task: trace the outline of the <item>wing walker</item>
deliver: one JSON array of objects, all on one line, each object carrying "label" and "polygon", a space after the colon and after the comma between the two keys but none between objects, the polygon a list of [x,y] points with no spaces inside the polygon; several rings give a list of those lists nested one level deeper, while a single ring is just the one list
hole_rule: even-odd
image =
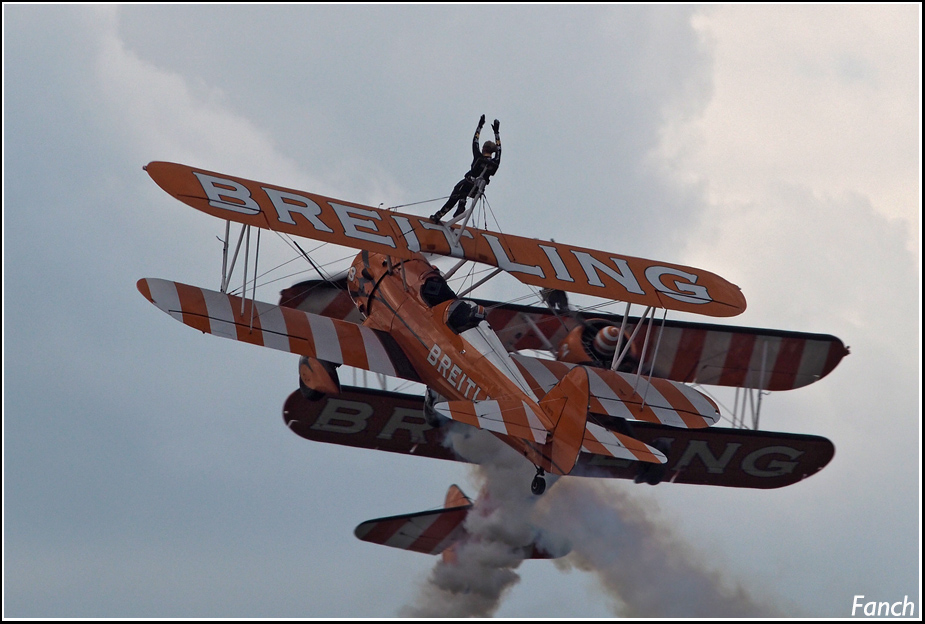
[{"label": "wing walker", "polygon": [[[144,169],[161,188],[182,202],[226,222],[220,288],[216,291],[162,279],[142,278],[136,286],[150,302],[180,322],[207,333],[299,355],[298,389],[284,402],[286,425],[300,436],[317,441],[466,462],[445,443],[449,432],[475,428],[489,431],[536,467],[530,491],[539,496],[546,490],[546,474],[631,479],[639,483],[669,482],[755,488],[784,487],[820,471],[835,454],[831,442],[819,436],[758,431],[761,400],[768,392],[799,388],[826,376],[849,351],[834,336],[668,320],[668,310],[719,318],[741,314],[747,305],[738,287],[705,270],[469,227],[470,218],[483,204],[487,176],[478,176],[464,199],[465,210],[447,221],[358,204],[173,163],[152,161]],[[345,277],[312,279],[283,290],[278,304],[256,300],[256,271],[260,229],[359,249]],[[467,538],[462,522],[472,502],[454,485],[442,510],[370,521],[357,527],[356,535],[364,540],[452,558],[454,545]],[[526,306],[469,298],[468,293],[502,271],[540,292],[540,305]],[[341,365],[424,385],[423,396],[342,386],[337,372]],[[566,293],[579,293],[626,304],[623,315],[572,310]],[[447,281],[468,262],[492,266],[488,276],[458,295]],[[729,427],[716,427],[722,412],[704,386],[723,386],[737,389]],[[244,243],[243,281],[240,290],[232,290],[231,277]],[[427,259],[432,255],[456,258],[459,263],[443,273]],[[532,543],[524,546],[528,557],[558,557]],[[229,262],[231,222],[242,225],[235,250]],[[249,279],[251,229],[258,228],[253,273]],[[642,315],[632,316],[631,306],[642,306]],[[315,270],[316,263],[294,243]]]}]

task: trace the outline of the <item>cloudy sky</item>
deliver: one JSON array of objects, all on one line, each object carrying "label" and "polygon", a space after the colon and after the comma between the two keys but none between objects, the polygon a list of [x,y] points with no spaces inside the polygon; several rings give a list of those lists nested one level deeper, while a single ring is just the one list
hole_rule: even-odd
[{"label": "cloudy sky", "polygon": [[[197,333],[159,312],[135,291],[139,277],[160,277],[218,289],[222,224],[168,197],[141,170],[150,160],[167,160],[372,205],[399,205],[446,196],[469,164],[469,141],[479,115],[500,119],[504,160],[488,191],[491,208],[501,230],[709,269],[742,287],[749,309],[730,324],[835,334],[852,352],[830,376],[813,386],[765,398],[762,428],[827,436],[837,448],[831,465],[807,481],[774,492],[621,483],[556,484],[547,494],[569,522],[614,517],[594,534],[621,555],[614,565],[579,559],[525,562],[487,613],[502,617],[601,617],[653,613],[631,603],[631,578],[649,580],[660,596],[667,568],[714,580],[779,615],[849,616],[854,595],[895,603],[908,595],[920,617],[921,551],[921,9],[917,6],[546,6],[189,6],[93,7],[4,5],[3,289],[4,615],[8,617],[388,617],[415,612],[435,559],[357,541],[352,529],[365,519],[433,508],[453,482],[474,496],[482,482],[466,465],[310,443],[290,433],[281,420],[281,405],[297,382],[294,357]],[[273,301],[282,287],[309,276],[300,265],[258,289],[258,298]],[[267,268],[292,258],[288,249],[269,236],[260,263]],[[631,530],[637,511],[659,532],[653,545]],[[510,299],[514,282],[499,282],[479,295]],[[719,601],[704,592],[699,614],[723,613]],[[333,272],[348,250],[318,250]],[[429,215],[434,204],[404,209]]]}]

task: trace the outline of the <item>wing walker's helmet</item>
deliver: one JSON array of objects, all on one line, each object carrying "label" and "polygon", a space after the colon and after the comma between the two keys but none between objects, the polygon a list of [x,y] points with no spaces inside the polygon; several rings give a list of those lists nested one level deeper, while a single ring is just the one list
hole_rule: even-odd
[{"label": "wing walker's helmet", "polygon": [[493,154],[497,151],[497,147],[494,142],[489,140],[484,143],[482,150],[482,154]]}]

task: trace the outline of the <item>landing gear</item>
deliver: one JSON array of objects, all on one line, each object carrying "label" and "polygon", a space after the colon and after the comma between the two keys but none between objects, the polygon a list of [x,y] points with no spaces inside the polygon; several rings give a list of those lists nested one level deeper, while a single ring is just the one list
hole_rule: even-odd
[{"label": "landing gear", "polygon": [[423,411],[425,420],[430,427],[439,428],[451,420],[438,413],[433,407],[435,403],[446,401],[447,399],[428,387],[426,390],[424,402],[424,409]]},{"label": "landing gear", "polygon": [[544,494],[546,487],[546,483],[544,477],[544,472],[542,468],[537,468],[537,473],[532,482],[531,487],[531,491],[533,494],[538,496]]},{"label": "landing gear", "polygon": [[[663,481],[667,474],[668,464],[657,464],[640,462],[636,475],[634,479],[635,483],[645,483],[651,485],[656,485]],[[669,442],[664,439],[657,439],[649,444],[669,457],[670,446]]]}]

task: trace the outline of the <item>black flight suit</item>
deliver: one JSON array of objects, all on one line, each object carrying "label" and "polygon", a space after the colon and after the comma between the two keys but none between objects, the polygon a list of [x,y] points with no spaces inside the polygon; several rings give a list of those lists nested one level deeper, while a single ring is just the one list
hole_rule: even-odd
[{"label": "black flight suit", "polygon": [[493,155],[484,155],[479,148],[479,138],[483,123],[480,123],[474,135],[472,143],[473,160],[469,170],[464,177],[454,188],[449,198],[442,208],[430,218],[435,221],[439,221],[450,209],[455,204],[459,203],[453,217],[460,215],[465,209],[466,199],[473,188],[477,179],[483,176],[487,186],[490,176],[495,174],[500,164],[501,148],[499,133],[496,128],[495,133],[495,139],[496,149]]}]

